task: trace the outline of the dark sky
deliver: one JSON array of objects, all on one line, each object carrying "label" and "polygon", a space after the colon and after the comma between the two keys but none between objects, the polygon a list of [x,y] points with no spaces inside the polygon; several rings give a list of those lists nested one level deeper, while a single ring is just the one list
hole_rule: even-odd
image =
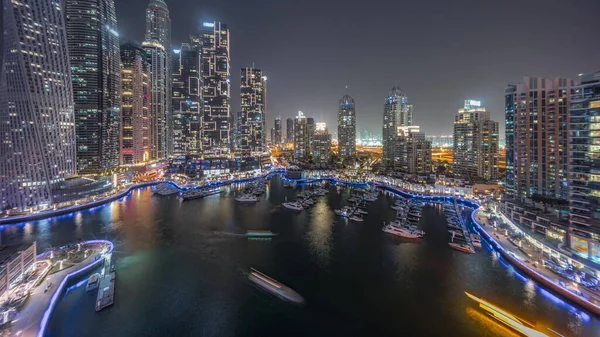
[{"label": "dark sky", "polygon": [[[346,90],[356,100],[358,127],[380,134],[384,99],[394,84],[401,87],[414,107],[414,120],[428,135],[451,134],[453,115],[465,99],[481,100],[492,112],[493,118],[503,124],[503,99],[505,85],[520,81],[524,75],[577,78],[577,74],[600,70],[600,0],[503,0],[307,0],[167,0],[172,20],[174,48],[199,28],[201,20],[227,22],[231,35],[232,85],[232,112],[239,110],[239,68],[253,63],[268,75],[268,127],[277,114],[284,119],[295,115],[298,110],[327,123],[331,133],[336,133],[337,103]],[[145,29],[145,8],[150,0],[115,0],[121,37],[142,41]]]}]

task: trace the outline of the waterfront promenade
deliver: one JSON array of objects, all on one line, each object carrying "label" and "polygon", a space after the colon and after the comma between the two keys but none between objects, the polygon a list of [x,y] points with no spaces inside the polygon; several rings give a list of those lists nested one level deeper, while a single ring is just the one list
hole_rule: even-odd
[{"label": "waterfront promenade", "polygon": [[[18,313],[12,324],[12,328],[9,336],[14,337],[42,337],[47,324],[51,316],[57,301],[63,293],[70,279],[81,275],[93,268],[101,265],[103,258],[99,257],[100,252],[105,252],[101,255],[112,253],[113,247],[111,241],[99,240],[81,242],[83,249],[87,246],[93,247],[93,252],[88,257],[68,268],[62,270],[50,275],[38,286],[31,291],[28,301],[24,308]],[[37,256],[38,260],[43,260],[48,259],[50,251]],[[45,290],[48,283],[52,286],[46,291]],[[59,250],[69,248],[66,246],[56,249]]]}]

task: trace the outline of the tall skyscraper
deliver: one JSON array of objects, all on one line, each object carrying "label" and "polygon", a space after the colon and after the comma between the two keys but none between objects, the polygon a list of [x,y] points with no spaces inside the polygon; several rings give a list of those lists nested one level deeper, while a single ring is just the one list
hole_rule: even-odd
[{"label": "tall skyscraper", "polygon": [[266,148],[266,86],[267,77],[263,75],[262,70],[251,67],[246,67],[241,69],[241,83],[240,87],[241,109],[242,116],[240,134],[240,147],[242,151],[251,152],[264,152]]},{"label": "tall skyscraper", "polygon": [[345,95],[339,100],[338,115],[338,143],[339,155],[343,158],[354,155],[356,151],[356,124],[355,101],[350,95]]},{"label": "tall skyscraper", "polygon": [[396,170],[407,173],[425,175],[432,173],[431,142],[427,140],[425,134],[419,130],[419,126],[406,126],[398,128],[398,136],[395,143],[395,157],[394,161]]},{"label": "tall skyscraper", "polygon": [[131,43],[127,43],[120,46],[121,62],[121,82],[122,86],[121,101],[121,114],[122,118],[121,122],[120,161],[121,165],[128,165],[146,162],[150,159],[150,75],[150,66],[146,61],[145,52],[137,44]]},{"label": "tall skyscraper", "polygon": [[203,103],[202,146],[204,153],[221,154],[229,153],[233,144],[232,133],[233,121],[230,111],[230,70],[229,31],[225,23],[217,22],[203,22],[201,33],[190,36],[192,47],[201,49],[201,61],[203,84]]},{"label": "tall skyscraper", "polygon": [[386,99],[384,104],[383,125],[382,135],[383,149],[382,164],[387,167],[394,167],[394,149],[399,127],[410,126],[412,125],[412,120],[413,106],[409,104],[406,96],[399,87],[393,87]]},{"label": "tall skyscraper", "polygon": [[582,75],[580,85],[573,86],[570,93],[570,135],[569,139],[570,157],[570,164],[569,171],[570,177],[569,188],[570,216],[569,245],[574,253],[597,262],[600,261],[600,135],[600,72]]},{"label": "tall skyscraper", "polygon": [[177,156],[196,155],[201,153],[201,122],[203,117],[201,112],[202,100],[202,78],[200,74],[201,67],[199,50],[193,48],[187,43],[183,43],[180,49],[173,52],[172,59],[173,64],[172,83],[172,103],[173,113],[172,117],[173,125],[173,155]]},{"label": "tall skyscraper", "polygon": [[172,151],[172,131],[171,127],[172,123],[171,118],[172,113],[171,108],[171,79],[170,77],[172,64],[170,60],[171,40],[171,21],[168,8],[166,4],[163,0],[151,0],[146,10],[146,26],[145,41],[141,44],[146,54],[146,60],[150,64],[151,76],[151,102],[150,126],[151,160],[163,160],[169,157]]},{"label": "tall skyscraper", "polygon": [[505,144],[506,157],[505,155],[506,171],[505,180],[506,194],[513,196],[515,195],[515,175],[514,136],[515,124],[514,126],[515,116],[515,101],[516,85],[509,85],[505,90]]},{"label": "tall skyscraper", "polygon": [[272,142],[275,144],[281,144],[282,142],[282,121],[280,116],[277,116],[274,120],[274,139],[272,139]]},{"label": "tall skyscraper", "polygon": [[567,199],[568,193],[568,152],[570,91],[575,81],[563,78],[550,79],[533,77],[524,77],[523,82],[508,87],[505,97],[506,103],[506,129],[513,134],[507,134],[507,163],[511,163],[513,167],[508,167],[507,178],[508,193],[518,199],[538,194],[546,197],[558,199]]},{"label": "tall skyscraper", "polygon": [[307,159],[311,152],[311,147],[309,126],[308,119],[300,110],[295,118],[294,125],[294,157],[298,159]]},{"label": "tall skyscraper", "polygon": [[286,123],[286,142],[294,142],[294,118],[287,118]]},{"label": "tall skyscraper", "polygon": [[326,163],[330,160],[331,144],[331,136],[328,132],[326,123],[316,123],[314,138],[312,146],[313,148],[313,157],[315,163]]},{"label": "tall skyscraper", "polygon": [[498,179],[498,163],[499,157],[498,148],[499,136],[498,123],[494,121],[490,120],[490,112],[478,101],[470,100],[466,100],[462,109],[459,109],[455,116],[454,127],[453,158],[453,171],[455,175],[468,178],[480,177],[489,180],[494,180]]},{"label": "tall skyscraper", "polygon": [[59,2],[28,0],[14,1],[4,0],[3,23],[4,30],[2,71],[0,77],[0,206],[4,209],[46,209],[53,201],[52,189],[66,178],[76,173],[76,163],[74,103],[63,9]]},{"label": "tall skyscraper", "polygon": [[121,113],[120,106],[120,94],[121,90],[119,40],[114,0],[66,0],[66,25],[75,107],[75,113],[78,171],[83,173],[96,172],[100,170],[118,167],[120,152],[119,146]]}]

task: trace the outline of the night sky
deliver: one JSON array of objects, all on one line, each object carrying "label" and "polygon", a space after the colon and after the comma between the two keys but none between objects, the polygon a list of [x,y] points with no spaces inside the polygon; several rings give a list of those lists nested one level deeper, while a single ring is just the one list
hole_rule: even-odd
[{"label": "night sky", "polygon": [[[241,67],[254,64],[268,76],[268,128],[275,116],[292,117],[299,110],[328,124],[330,133],[336,133],[337,103],[346,90],[356,101],[358,128],[381,133],[384,98],[395,84],[401,87],[414,107],[414,121],[428,135],[451,134],[453,115],[465,99],[481,100],[503,128],[503,103],[505,86],[520,81],[524,75],[577,78],[578,73],[600,71],[600,0],[508,0],[502,1],[480,0],[362,0],[256,0],[167,0],[172,20],[173,48],[187,39],[187,34],[197,31],[202,21],[220,21],[228,24],[231,33],[232,113],[239,110],[239,76]],[[145,8],[150,0],[115,0],[119,27],[122,38],[142,41],[145,28]]]}]

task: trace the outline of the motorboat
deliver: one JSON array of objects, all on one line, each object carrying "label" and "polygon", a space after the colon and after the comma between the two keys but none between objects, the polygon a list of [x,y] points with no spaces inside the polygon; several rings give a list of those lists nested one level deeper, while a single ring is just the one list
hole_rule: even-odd
[{"label": "motorboat", "polygon": [[368,212],[360,208],[356,208],[355,213],[359,214],[363,214],[364,215],[368,214]]},{"label": "motorboat", "polygon": [[348,217],[350,212],[350,209],[347,207],[343,207],[342,209],[338,209],[334,210],[334,212],[337,216],[338,215],[345,217]]},{"label": "motorboat", "polygon": [[250,194],[245,194],[235,198],[236,202],[243,203],[256,203],[258,200],[259,199],[255,196]]},{"label": "motorboat", "polygon": [[91,291],[98,288],[99,287],[100,279],[100,274],[98,273],[93,273],[89,278],[86,287],[86,291]]},{"label": "motorboat", "polygon": [[481,240],[480,236],[474,233],[470,233],[472,234],[470,235],[473,246],[478,247],[482,247]]},{"label": "motorboat", "polygon": [[472,254],[476,252],[467,244],[451,242],[448,243],[450,247],[459,251],[471,254]]},{"label": "motorboat", "polygon": [[285,202],[281,205],[283,205],[283,207],[289,210],[295,211],[299,212],[303,210],[304,208],[300,203],[296,202]]},{"label": "motorboat", "polygon": [[297,293],[288,287],[280,283],[266,275],[252,268],[248,277],[250,281],[254,283],[258,286],[272,294],[284,300],[300,304],[304,304],[304,299]]},{"label": "motorboat", "polygon": [[391,224],[387,224],[389,225],[384,226],[382,230],[383,231],[390,234],[406,238],[417,239],[415,238],[420,238],[424,236],[424,232],[401,226],[402,227],[398,227]]},{"label": "motorboat", "polygon": [[351,215],[350,217],[349,215],[349,220],[357,222],[363,222],[364,220],[363,218],[357,215]]},{"label": "motorboat", "polygon": [[405,206],[395,205],[397,206],[393,206],[391,207],[393,210],[400,211],[405,209]]}]

